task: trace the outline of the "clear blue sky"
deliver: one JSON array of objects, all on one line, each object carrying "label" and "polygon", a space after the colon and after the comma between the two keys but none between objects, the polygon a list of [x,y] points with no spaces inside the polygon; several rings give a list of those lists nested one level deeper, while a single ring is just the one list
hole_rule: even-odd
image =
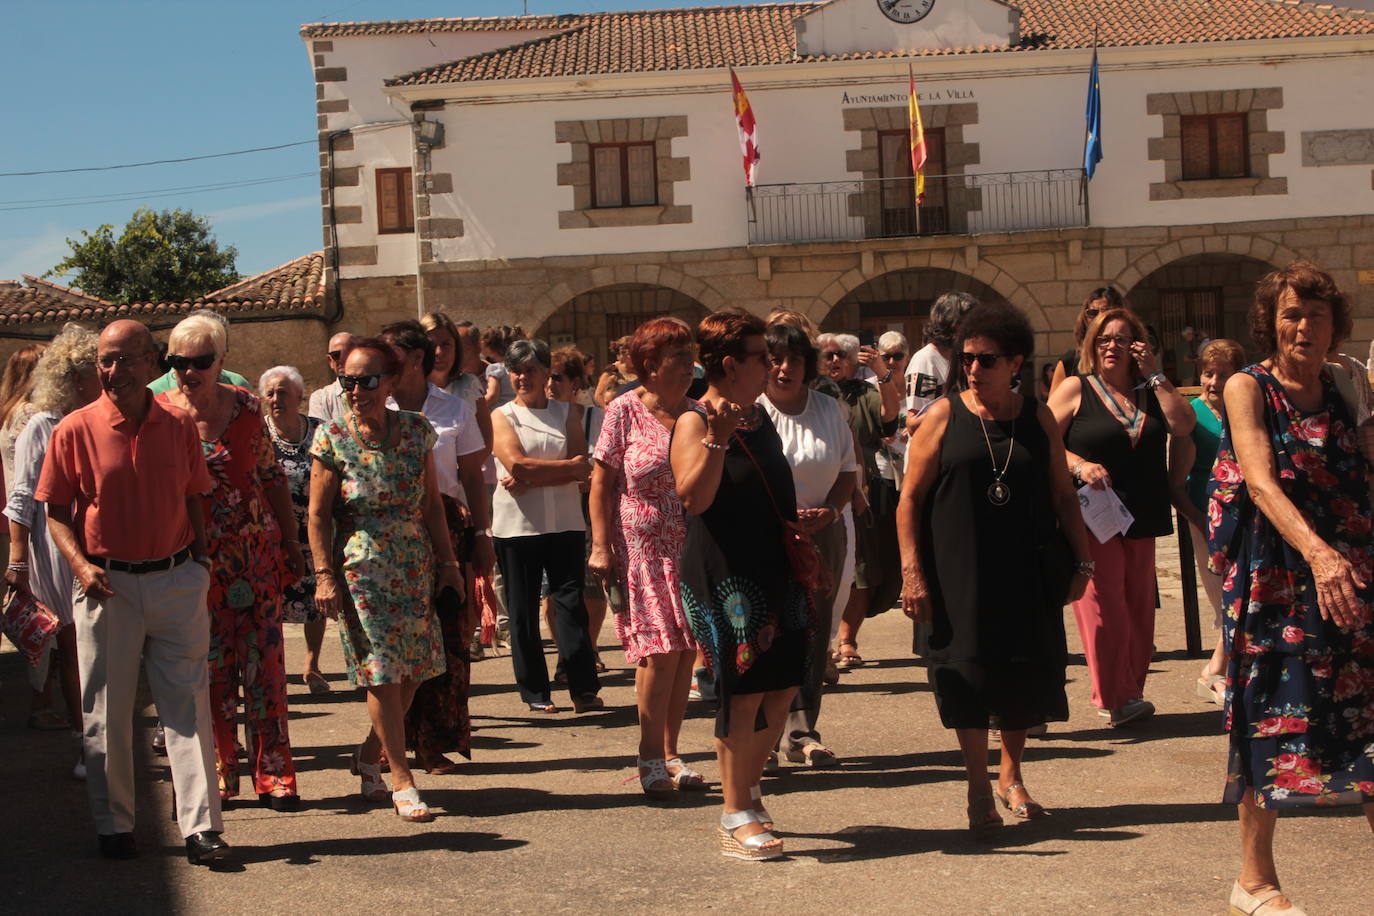
[{"label": "clear blue sky", "polygon": [[[198,155],[312,140],[315,136],[314,87],[309,56],[297,30],[307,22],[521,14],[520,0],[185,0],[0,0],[0,85],[4,86],[0,110],[0,172],[89,167]],[[120,229],[138,206],[190,209],[210,218],[219,241],[237,247],[239,273],[251,275],[321,247],[317,152],[311,144],[278,151],[180,164],[64,175],[0,178],[0,281],[45,273],[69,251],[65,240],[107,222]],[[585,0],[528,0],[529,14],[702,5],[686,3]],[[147,193],[152,191],[294,175],[301,176],[247,187],[196,193]],[[56,199],[131,194],[131,200],[73,205]]]}]

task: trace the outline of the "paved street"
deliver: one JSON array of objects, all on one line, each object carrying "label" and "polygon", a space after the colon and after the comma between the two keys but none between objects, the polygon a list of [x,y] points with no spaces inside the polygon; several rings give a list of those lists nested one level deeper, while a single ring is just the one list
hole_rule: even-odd
[{"label": "paved street", "polygon": [[[820,728],[844,763],[837,771],[790,770],[764,784],[791,855],[784,861],[754,865],[721,858],[714,835],[719,795],[688,796],[676,806],[646,805],[633,778],[635,732],[631,674],[607,627],[601,638],[607,713],[535,718],[518,702],[505,656],[474,666],[474,760],[457,776],[420,778],[421,789],[441,816],[429,825],[404,825],[388,809],[362,804],[345,758],[367,729],[364,704],[345,684],[335,630],[326,637],[326,665],[337,691],[316,699],[292,678],[292,736],[305,804],[299,814],[274,814],[251,804],[226,811],[227,835],[237,854],[221,872],[188,866],[169,815],[170,791],[163,760],[147,753],[151,707],[138,748],[141,782],[138,861],[107,863],[96,854],[83,788],[68,775],[77,754],[68,735],[26,730],[27,699],[21,661],[8,644],[0,655],[3,829],[0,841],[0,911],[15,912],[325,913],[330,912],[759,912],[797,909],[812,913],[1222,913],[1238,861],[1234,810],[1218,804],[1225,757],[1218,710],[1193,695],[1199,661],[1186,659],[1173,542],[1160,543],[1162,612],[1149,695],[1161,713],[1138,729],[1110,730],[1089,704],[1081,657],[1070,667],[1072,718],[1028,750],[1026,781],[1053,818],[1009,826],[993,844],[977,845],[966,836],[961,764],[951,735],[940,727],[921,661],[910,656],[908,622],[895,610],[868,623],[860,641],[869,666],[848,674],[828,696]],[[1369,912],[1370,830],[1356,808],[1284,818],[1279,828],[1279,855],[1287,890],[1312,916],[1345,916]],[[683,732],[683,755],[716,782],[709,709],[697,702]],[[288,627],[290,664],[301,658],[300,627]]]}]

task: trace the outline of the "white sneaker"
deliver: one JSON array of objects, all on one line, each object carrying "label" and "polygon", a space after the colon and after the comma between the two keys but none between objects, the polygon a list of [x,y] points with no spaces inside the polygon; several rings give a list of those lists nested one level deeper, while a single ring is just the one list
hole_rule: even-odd
[{"label": "white sneaker", "polygon": [[79,758],[72,772],[73,778],[80,781],[85,781],[87,778],[87,768],[85,764],[84,757]]},{"label": "white sneaker", "polygon": [[1155,713],[1155,706],[1148,701],[1141,698],[1128,701],[1110,713],[1110,723],[1112,727],[1118,727],[1146,719]]}]

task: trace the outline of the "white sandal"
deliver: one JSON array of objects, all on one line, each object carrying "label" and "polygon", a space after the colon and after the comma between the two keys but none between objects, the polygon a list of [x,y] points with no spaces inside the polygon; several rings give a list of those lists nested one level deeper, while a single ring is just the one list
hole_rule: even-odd
[{"label": "white sandal", "polygon": [[1271,905],[1275,898],[1286,897],[1281,890],[1264,891],[1257,896],[1249,893],[1236,881],[1233,887],[1229,901],[1231,913],[1240,916],[1306,916],[1305,912],[1293,904],[1287,909],[1279,909]]},{"label": "white sandal", "polygon": [[434,817],[427,805],[421,798],[417,788],[413,786],[407,789],[392,792],[392,801],[397,815],[402,819],[412,823],[431,822]]},{"label": "white sandal", "polygon": [[669,773],[669,778],[678,791],[705,791],[707,786],[704,776],[691,768],[678,756],[665,761],[665,767],[677,767],[677,773]]},{"label": "white sandal", "polygon": [[775,859],[784,855],[782,841],[770,832],[766,831],[739,840],[734,835],[734,831],[747,824],[760,821],[759,813],[750,810],[731,813],[722,813],[720,820],[720,838],[722,855],[748,861],[762,861]]},{"label": "white sandal", "polygon": [[765,829],[770,831],[774,829],[775,825],[774,820],[762,803],[761,787],[756,784],[750,790],[751,799],[754,804],[754,811],[758,816],[760,822],[764,825]]},{"label": "white sandal", "polygon": [[666,769],[666,761],[662,758],[654,758],[648,759],[636,758],[636,766],[640,772],[639,779],[644,795],[654,801],[666,801],[674,796],[676,788],[655,787],[656,783],[667,782],[676,787],[676,782]]}]

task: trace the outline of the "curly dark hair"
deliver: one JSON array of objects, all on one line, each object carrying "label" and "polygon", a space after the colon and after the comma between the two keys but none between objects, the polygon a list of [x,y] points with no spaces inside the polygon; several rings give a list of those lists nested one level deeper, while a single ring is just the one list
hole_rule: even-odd
[{"label": "curly dark hair", "polygon": [[419,320],[409,319],[388,324],[382,328],[379,336],[408,353],[418,351],[422,352],[422,370],[426,377],[433,371],[436,355],[436,346]]},{"label": "curly dark hair", "polygon": [[965,341],[982,336],[993,341],[999,348],[1003,356],[1010,358],[1018,356],[1028,358],[1033,354],[1035,347],[1034,333],[1028,320],[1020,310],[1008,304],[993,302],[978,305],[967,313],[957,328],[954,344],[955,359],[947,382],[947,393],[953,393],[964,389],[965,373],[958,361],[958,354],[962,353]]},{"label": "curly dark hair", "polygon": [[1331,344],[1333,348],[1350,337],[1353,326],[1353,319],[1348,299],[1338,288],[1331,276],[1309,261],[1296,261],[1284,268],[1266,274],[1256,284],[1255,300],[1249,315],[1250,330],[1257,350],[1263,359],[1274,355],[1276,346],[1276,317],[1278,305],[1286,289],[1292,289],[1299,299],[1313,299],[1326,302],[1331,306],[1334,329]]},{"label": "curly dark hair", "polygon": [[818,350],[803,329],[794,325],[780,323],[771,325],[765,331],[765,342],[770,355],[775,358],[782,353],[788,353],[802,358],[804,363],[804,373],[803,382],[808,384],[818,376]]},{"label": "curly dark hair", "polygon": [[748,336],[764,336],[766,325],[762,318],[739,308],[729,308],[706,315],[698,325],[697,336],[699,358],[708,380],[717,381],[725,377],[724,358],[733,357],[738,361],[745,356],[746,348],[744,342]]}]

